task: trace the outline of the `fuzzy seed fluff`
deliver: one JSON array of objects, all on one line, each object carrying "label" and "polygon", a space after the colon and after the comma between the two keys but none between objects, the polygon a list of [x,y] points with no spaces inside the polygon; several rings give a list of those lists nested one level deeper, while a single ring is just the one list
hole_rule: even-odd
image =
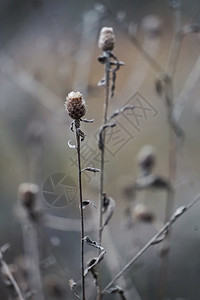
[{"label": "fuzzy seed fluff", "polygon": [[112,51],[114,47],[115,41],[115,37],[114,32],[112,27],[103,27],[100,32],[100,34],[98,44],[99,48],[104,51]]},{"label": "fuzzy seed fluff", "polygon": [[72,92],[74,91],[70,92],[66,98],[65,106],[65,110],[68,112],[70,117],[75,120],[79,120],[80,119],[85,115],[86,111],[86,106],[85,101],[83,98],[82,94],[79,92]]}]

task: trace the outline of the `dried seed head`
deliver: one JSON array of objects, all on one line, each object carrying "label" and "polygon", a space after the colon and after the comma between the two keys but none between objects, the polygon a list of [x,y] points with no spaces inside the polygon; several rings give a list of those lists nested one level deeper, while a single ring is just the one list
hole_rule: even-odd
[{"label": "dried seed head", "polygon": [[100,32],[100,34],[98,44],[99,48],[104,51],[108,51],[108,50],[112,51],[114,47],[115,41],[115,37],[114,32],[112,27],[103,27]]},{"label": "dried seed head", "polygon": [[65,110],[68,111],[69,115],[72,119],[78,120],[84,116],[86,112],[86,106],[85,101],[82,96],[83,95],[79,92],[72,92],[74,91],[70,92],[66,98],[65,106]]},{"label": "dried seed head", "polygon": [[134,207],[133,214],[133,218],[139,221],[150,223],[152,223],[154,219],[154,215],[149,211],[147,209],[145,205],[143,204],[138,204]]},{"label": "dried seed head", "polygon": [[156,160],[155,152],[155,148],[153,146],[149,145],[145,145],[140,151],[137,157],[137,159],[138,163],[142,170],[143,172],[144,170],[145,174],[150,174],[155,164]]},{"label": "dried seed head", "polygon": [[161,21],[157,16],[153,15],[148,15],[144,17],[142,21],[142,27],[145,32],[146,33],[152,37],[160,34],[161,32],[162,26]]},{"label": "dried seed head", "polygon": [[35,205],[37,195],[39,191],[39,190],[38,186],[36,184],[28,183],[21,183],[19,187],[19,197],[23,206],[31,212],[32,212]]}]

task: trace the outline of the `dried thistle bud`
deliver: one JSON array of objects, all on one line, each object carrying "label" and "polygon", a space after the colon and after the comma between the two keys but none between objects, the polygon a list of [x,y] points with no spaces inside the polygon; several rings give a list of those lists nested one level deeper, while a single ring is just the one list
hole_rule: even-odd
[{"label": "dried thistle bud", "polygon": [[152,170],[154,166],[156,161],[155,150],[153,146],[149,145],[145,145],[140,151],[137,157],[137,159],[138,163],[142,170],[146,175],[151,173]]},{"label": "dried thistle bud", "polygon": [[98,41],[98,45],[101,50],[106,51],[112,51],[114,47],[115,41],[115,37],[114,32],[112,27],[103,27],[100,32],[99,40]]},{"label": "dried thistle bud", "polygon": [[145,205],[143,204],[138,204],[134,207],[133,214],[132,213],[133,217],[133,218],[139,221],[150,223],[152,223],[154,219],[154,215],[149,211],[147,209]]},{"label": "dried thistle bud", "polygon": [[35,205],[37,195],[39,191],[39,189],[37,185],[32,183],[21,183],[19,187],[19,197],[23,206],[31,212],[32,212]]},{"label": "dried thistle bud", "polygon": [[72,92],[74,91],[70,92],[66,98],[65,106],[65,110],[68,112],[70,117],[75,120],[79,120],[85,115],[86,111],[86,106],[85,101],[83,98],[81,93],[79,92]]}]

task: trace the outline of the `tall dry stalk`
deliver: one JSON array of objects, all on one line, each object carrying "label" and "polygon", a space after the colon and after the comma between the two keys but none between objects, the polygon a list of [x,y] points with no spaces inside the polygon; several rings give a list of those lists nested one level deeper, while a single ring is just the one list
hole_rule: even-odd
[{"label": "tall dry stalk", "polygon": [[80,143],[84,138],[85,134],[81,131],[80,126],[81,116],[82,118],[85,114],[86,110],[85,106],[85,102],[82,97],[82,96],[79,92],[73,93],[75,92],[70,92],[72,93],[69,93],[65,103],[65,107],[69,115],[73,120],[72,127],[71,125],[71,130],[74,131],[74,127],[75,125],[76,145],[77,146],[70,146],[77,149],[78,172],[79,192],[79,207],[80,211],[81,227],[81,249],[80,253],[81,259],[81,270],[82,292],[82,300],[85,300],[85,287],[84,266],[84,238],[85,234],[84,229],[84,222],[83,207],[82,186],[81,162],[81,158],[80,154],[81,148]]},{"label": "tall dry stalk", "polygon": [[[83,208],[84,210],[83,204],[86,205],[83,201],[82,190],[82,172],[86,170],[89,171],[98,172],[99,170],[93,168],[89,168],[81,169],[81,142],[84,140],[85,136],[84,132],[80,128],[81,122],[92,123],[93,120],[82,119],[86,112],[86,105],[81,93],[79,92],[71,92],[66,99],[65,108],[69,115],[73,120],[71,127],[72,132],[74,132],[74,128],[75,126],[76,145],[71,145],[70,140],[68,143],[69,147],[77,150],[78,173],[79,191],[79,205],[81,224],[81,248],[80,252],[81,260],[81,270],[82,292],[82,300],[86,300],[85,291],[85,281],[84,250],[84,244],[85,240],[87,240],[85,236],[84,219]],[[73,284],[71,280],[72,286]]]},{"label": "tall dry stalk", "polygon": [[[101,247],[102,242],[103,222],[103,205],[105,197],[104,185],[105,167],[105,152],[106,134],[105,130],[108,119],[108,111],[109,101],[111,94],[110,74],[111,70],[111,59],[113,56],[112,51],[114,47],[115,41],[115,37],[114,33],[113,28],[109,27],[103,27],[101,30],[98,43],[99,48],[103,51],[103,55],[99,57],[99,62],[104,64],[104,78],[101,80],[99,85],[105,85],[105,97],[103,115],[103,123],[101,133],[101,146],[99,147],[101,151],[101,164],[100,162],[101,170],[100,184],[99,203],[99,231],[98,242]],[[100,264],[98,267],[98,274],[97,295],[97,299],[100,300],[101,298],[101,283],[100,268]],[[112,96],[114,91],[114,87],[113,86]]]},{"label": "tall dry stalk", "polygon": [[36,202],[37,204],[37,197],[39,190],[38,186],[36,184],[28,183],[22,183],[19,187],[19,195],[21,204],[24,209],[25,214],[20,218],[22,227],[23,235],[23,240],[25,257],[28,271],[27,278],[30,290],[34,292],[32,297],[34,300],[39,299],[43,300],[44,298],[43,291],[41,274],[40,269],[40,260],[39,241],[39,237],[37,227],[38,216],[37,207]]},{"label": "tall dry stalk", "polygon": [[78,167],[78,173],[79,189],[79,193],[80,209],[81,227],[81,266],[82,284],[82,299],[85,300],[85,286],[84,267],[84,238],[85,234],[84,229],[84,223],[83,206],[82,187],[82,183],[81,164],[81,160],[80,153],[81,149],[80,144],[80,134],[78,133],[78,129],[76,125],[76,133],[77,149]]}]

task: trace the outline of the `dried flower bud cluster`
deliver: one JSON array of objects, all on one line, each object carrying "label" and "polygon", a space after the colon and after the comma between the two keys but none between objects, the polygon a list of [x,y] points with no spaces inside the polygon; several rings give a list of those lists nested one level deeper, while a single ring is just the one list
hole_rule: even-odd
[{"label": "dried flower bud cluster", "polygon": [[155,164],[156,159],[155,154],[155,150],[153,146],[149,145],[145,145],[140,151],[137,157],[137,159],[138,163],[142,170],[143,172],[144,170],[145,174],[150,174]]},{"label": "dried flower bud cluster", "polygon": [[98,44],[99,48],[104,51],[112,51],[114,47],[115,41],[115,37],[114,32],[112,27],[103,27],[100,32],[100,34]]},{"label": "dried flower bud cluster", "polygon": [[70,92],[66,98],[65,106],[65,110],[68,111],[70,117],[75,120],[79,120],[80,119],[85,115],[86,111],[86,106],[85,101],[83,98],[81,93],[79,92],[72,92],[74,91]]},{"label": "dried flower bud cluster", "polygon": [[36,184],[28,183],[22,183],[19,187],[19,197],[21,201],[23,206],[31,212],[32,212],[35,205],[37,195],[39,191],[39,189],[37,185]]}]

